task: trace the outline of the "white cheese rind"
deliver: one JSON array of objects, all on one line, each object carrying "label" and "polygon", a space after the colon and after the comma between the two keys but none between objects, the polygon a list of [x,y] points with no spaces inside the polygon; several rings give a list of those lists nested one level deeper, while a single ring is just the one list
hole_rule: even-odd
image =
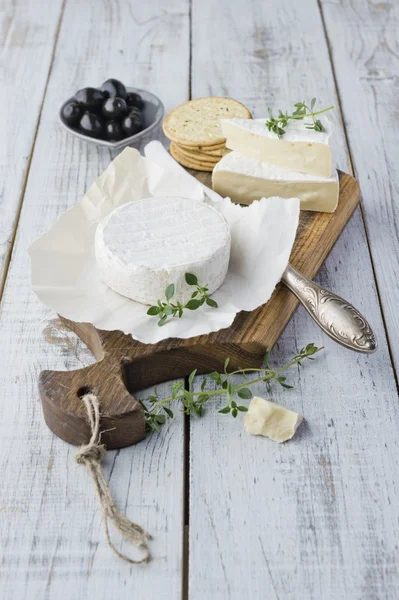
[{"label": "white cheese rind", "polygon": [[269,131],[265,125],[267,118],[250,120],[240,119],[221,119],[221,127],[226,140],[226,147],[232,150],[236,150],[245,155],[287,169],[324,177],[330,177],[332,170],[332,157],[329,142],[332,131],[331,123],[325,117],[320,119],[324,128],[323,132],[306,129],[307,121],[289,121],[284,135],[281,139],[273,132]]},{"label": "white cheese rind", "polygon": [[214,169],[212,177],[213,190],[224,197],[229,197],[233,202],[241,204],[250,204],[254,201],[264,197],[278,196],[284,198],[296,197],[300,199],[300,209],[330,213],[335,211],[339,197],[339,180],[337,171],[329,178],[305,174],[285,169],[245,156],[240,153],[233,151],[221,159]]},{"label": "white cheese rind", "polygon": [[174,301],[187,302],[195,288],[186,285],[185,273],[194,273],[202,285],[208,285],[210,295],[222,284],[227,272],[230,254],[230,232],[226,221],[220,213],[205,203],[186,198],[170,197],[158,197],[135,201],[122,205],[109,214],[97,227],[95,238],[95,249],[96,259],[102,280],[112,289],[122,295],[144,304],[156,304],[158,299],[163,299],[167,285],[173,283],[175,287]]},{"label": "white cheese rind", "polygon": [[298,427],[303,420],[303,417],[297,413],[272,402],[259,397],[254,397],[244,418],[244,425],[248,433],[255,435],[261,435],[269,438],[279,443],[285,442],[294,436]]}]

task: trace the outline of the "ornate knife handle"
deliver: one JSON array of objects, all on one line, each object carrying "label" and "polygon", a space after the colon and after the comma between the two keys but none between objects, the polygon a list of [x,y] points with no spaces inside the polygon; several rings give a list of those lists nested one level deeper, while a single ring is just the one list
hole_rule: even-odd
[{"label": "ornate knife handle", "polygon": [[322,330],[336,342],[352,350],[363,353],[374,353],[377,348],[377,342],[373,332],[365,318],[347,301],[316,284],[302,275],[289,264],[282,277],[282,281],[295,295]]}]

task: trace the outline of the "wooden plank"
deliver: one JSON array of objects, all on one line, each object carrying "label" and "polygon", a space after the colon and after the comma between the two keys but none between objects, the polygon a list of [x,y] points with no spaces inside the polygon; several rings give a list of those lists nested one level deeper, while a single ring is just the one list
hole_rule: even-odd
[{"label": "wooden plank", "polygon": [[[372,357],[359,356],[341,348],[325,337],[301,308],[289,324],[274,352],[274,364],[283,364],[304,345],[312,341],[326,348],[316,361],[292,372],[290,379],[298,387],[290,392],[274,387],[269,394],[260,385],[256,392],[303,413],[307,421],[294,440],[281,446],[263,438],[251,437],[244,431],[241,419],[234,420],[215,411],[223,404],[215,401],[202,420],[190,420],[190,539],[189,582],[190,600],[255,598],[316,599],[393,597],[399,581],[395,561],[397,557],[399,504],[397,485],[399,474],[397,433],[398,399],[376,292],[361,215],[356,212],[318,275],[319,283],[353,302],[369,318],[380,344],[379,351]],[[228,2],[193,1],[193,97],[210,93],[230,95],[246,103],[256,116],[263,116],[268,105],[284,108],[299,99],[316,95],[324,102],[338,104],[317,2],[309,0],[296,5],[288,0],[236,5],[233,12]],[[339,167],[347,169],[347,151],[339,111],[335,110],[335,150]]]},{"label": "wooden plank", "polygon": [[359,179],[362,191],[362,202],[372,258],[393,358],[397,374],[399,373],[399,318],[397,309],[399,290],[397,267],[399,259],[398,228],[399,216],[398,194],[399,188],[399,173],[397,167],[397,142],[399,134],[398,92],[399,88],[399,65],[396,51],[399,39],[399,4],[395,2],[368,2],[356,1],[339,3],[321,2],[327,36],[331,51],[355,172]]},{"label": "wooden plank", "polygon": [[61,17],[63,0],[42,0],[39,11],[36,3],[23,0],[3,0],[0,5],[1,80],[2,84],[0,110],[0,116],[3,127],[0,148],[0,207],[1,215],[0,238],[0,294],[1,292],[8,265],[28,171],[40,113],[57,36],[57,29]]},{"label": "wooden plank", "polygon": [[183,521],[183,423],[179,415],[159,437],[152,437],[133,448],[106,455],[105,466],[117,504],[134,520],[155,535],[151,547],[154,557],[152,564],[137,568],[131,567],[113,556],[105,541],[97,499],[88,473],[74,463],[75,449],[54,437],[44,424],[37,388],[38,373],[45,368],[71,369],[87,364],[71,333],[60,350],[42,337],[49,312],[35,297],[31,290],[27,249],[34,239],[46,231],[61,213],[80,199],[96,177],[108,166],[111,157],[109,151],[82,142],[66,134],[56,122],[58,108],[64,99],[79,87],[99,83],[111,75],[161,95],[167,107],[185,101],[188,89],[188,1],[172,0],[167,7],[161,2],[142,3],[68,0],[44,105],[2,307],[0,385],[3,410],[0,428],[0,449],[3,478],[0,488],[0,536],[2,540],[2,565],[0,571],[0,597],[5,600],[105,597],[111,599],[132,596],[136,598],[160,598],[165,594],[165,581],[170,599],[181,596]]}]

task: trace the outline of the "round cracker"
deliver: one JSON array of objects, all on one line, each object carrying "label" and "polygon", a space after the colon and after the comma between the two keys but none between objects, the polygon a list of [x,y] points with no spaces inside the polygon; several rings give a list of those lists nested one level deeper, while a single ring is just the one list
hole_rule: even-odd
[{"label": "round cracker", "polygon": [[176,153],[175,147],[170,146],[170,153],[175,160],[180,163],[184,167],[200,171],[204,171],[211,172],[213,171],[213,165],[207,165],[194,162],[186,158],[177,152]]},{"label": "round cracker", "polygon": [[247,108],[239,102],[230,98],[212,97],[195,99],[181,105],[172,110],[166,117],[163,122],[163,129],[164,133],[170,140],[180,144],[197,147],[203,145],[207,146],[221,144],[225,142],[220,125],[220,119],[227,118],[251,118],[251,114]]},{"label": "round cracker", "polygon": [[204,151],[208,152],[209,151],[217,151],[222,149],[225,148],[225,143],[222,143],[214,145],[208,145],[188,146],[184,144],[180,143],[178,145],[183,148],[189,150],[195,149],[196,150],[204,152]]},{"label": "round cracker", "polygon": [[202,162],[206,163],[215,164],[222,158],[221,155],[217,156],[207,155],[201,152],[195,150],[191,151],[181,147],[173,142],[171,142],[171,146],[175,146],[175,150],[180,153],[188,159],[197,162]]},{"label": "round cracker", "polygon": [[178,145],[172,142],[170,147],[173,152],[173,155],[179,159],[182,159],[186,161],[196,165],[207,166],[213,168],[217,164],[218,160],[210,160],[212,161],[197,159],[193,157],[185,155],[179,148]]},{"label": "round cracker", "polygon": [[179,144],[176,144],[181,150],[187,153],[188,152],[191,154],[198,154],[209,159],[218,158],[222,158],[226,154],[227,150],[226,146],[224,144],[215,150],[207,150],[203,145],[201,151],[198,147],[190,146],[183,146]]},{"label": "round cracker", "polygon": [[208,151],[204,149],[200,152],[206,156],[221,158],[227,153],[231,151],[225,147],[227,146],[222,146],[220,149],[216,150],[212,150]]}]

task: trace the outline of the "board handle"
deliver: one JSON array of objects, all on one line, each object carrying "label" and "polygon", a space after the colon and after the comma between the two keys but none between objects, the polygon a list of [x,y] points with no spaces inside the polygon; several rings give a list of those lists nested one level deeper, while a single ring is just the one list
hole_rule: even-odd
[{"label": "board handle", "polygon": [[342,298],[323,288],[305,277],[289,264],[282,276],[282,281],[298,299],[315,321],[328,336],[338,343],[347,348],[362,353],[369,354],[375,352],[377,348],[377,342],[374,334],[368,322],[355,307]]},{"label": "board handle", "polygon": [[39,388],[45,420],[48,426],[57,436],[71,444],[78,445],[87,444],[91,435],[90,425],[87,417],[87,410],[81,398],[88,393],[94,394],[100,402],[101,420],[101,443],[105,444],[108,449],[114,449],[132,445],[136,443],[145,437],[145,416],[141,405],[129,392],[125,384],[122,367],[119,363],[106,356],[104,359],[85,368],[74,371],[59,372],[55,371],[42,371],[39,378]]}]

